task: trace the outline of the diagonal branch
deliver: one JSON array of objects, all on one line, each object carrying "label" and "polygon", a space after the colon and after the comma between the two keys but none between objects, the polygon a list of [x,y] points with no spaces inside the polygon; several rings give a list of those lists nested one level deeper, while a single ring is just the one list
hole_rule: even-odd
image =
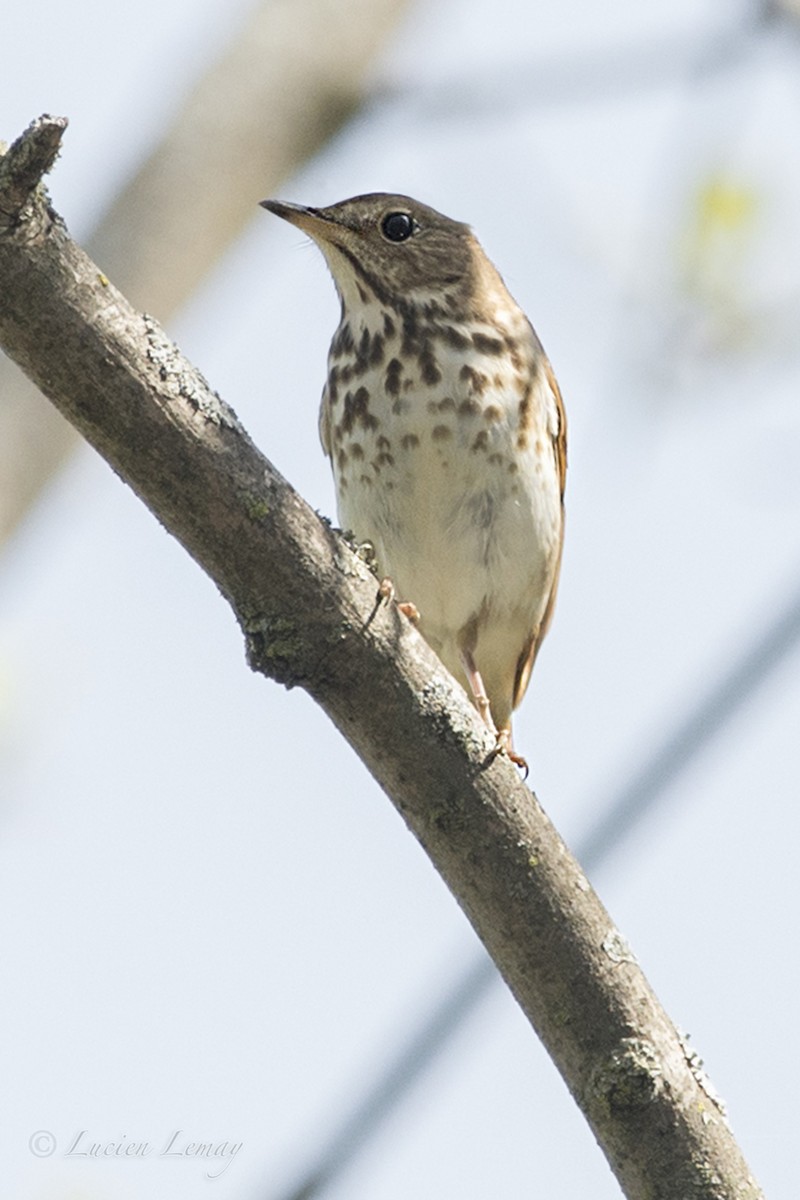
[{"label": "diagonal branch", "polygon": [[51,118],[40,118],[0,161],[0,343],[117,471],[219,586],[243,627],[251,667],[289,686],[301,685],[316,699],[354,747],[397,807],[456,896],[548,1050],[599,1140],[628,1198],[715,1200],[760,1196],[694,1055],[682,1043],[623,940],[540,807],[508,762],[491,759],[492,740],[463,694],[413,628],[394,610],[375,605],[376,582],[340,537],[318,518],[254,446],[233,414],[150,318],[135,311],[73,242],[37,188],[19,204],[20,163],[35,161],[44,169],[60,132]]}]

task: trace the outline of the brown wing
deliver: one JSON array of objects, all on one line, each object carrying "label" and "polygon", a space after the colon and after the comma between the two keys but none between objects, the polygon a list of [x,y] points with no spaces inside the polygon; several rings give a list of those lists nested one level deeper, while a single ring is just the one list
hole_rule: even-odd
[{"label": "brown wing", "polygon": [[567,431],[566,414],[560,389],[549,361],[545,360],[544,370],[547,381],[550,386],[556,404],[557,418],[557,429],[553,439],[553,446],[559,475],[561,500],[563,505],[566,483],[567,459]]},{"label": "brown wing", "polygon": [[565,409],[559,387],[549,361],[545,359],[544,372],[555,401],[557,417],[557,428],[552,438],[552,445],[559,478],[561,503],[561,534],[547,602],[539,628],[533,632],[517,662],[512,708],[516,709],[522,700],[527,689],[538,651],[552,621],[560,574],[564,536],[564,503],[567,463],[567,437]]}]

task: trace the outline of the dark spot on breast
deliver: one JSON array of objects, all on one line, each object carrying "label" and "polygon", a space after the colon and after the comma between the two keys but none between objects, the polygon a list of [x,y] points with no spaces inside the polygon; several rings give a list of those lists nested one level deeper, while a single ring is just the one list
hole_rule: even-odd
[{"label": "dark spot on breast", "polygon": [[410,306],[403,314],[403,330],[401,352],[404,357],[410,357],[418,353],[420,349],[419,340],[419,327],[416,310]]},{"label": "dark spot on breast", "polygon": [[442,376],[429,342],[426,342],[419,354],[419,361],[421,376],[423,381],[431,387],[440,381]]},{"label": "dark spot on breast", "polygon": [[518,349],[518,344],[515,338],[507,334],[504,340],[506,349],[513,367],[519,371],[522,369],[523,361]]},{"label": "dark spot on breast", "polygon": [[475,400],[470,398],[466,398],[458,404],[458,415],[464,417],[473,417],[478,415],[481,410],[479,403]]},{"label": "dark spot on breast", "polygon": [[497,405],[488,405],[483,411],[483,416],[487,423],[494,423],[502,419],[502,411]]},{"label": "dark spot on breast", "polygon": [[503,352],[504,348],[504,342],[498,337],[494,337],[481,332],[475,332],[472,336],[472,341],[475,348],[479,353],[490,355],[497,355]]},{"label": "dark spot on breast", "polygon": [[352,365],[354,375],[357,377],[363,375],[368,368],[371,349],[371,336],[369,330],[365,327],[362,331],[356,351],[355,359]]},{"label": "dark spot on breast", "polygon": [[531,424],[532,389],[533,385],[532,380],[528,380],[519,404],[518,417],[520,436],[528,430]]},{"label": "dark spot on breast", "polygon": [[356,279],[356,284],[360,300],[365,307],[368,304],[370,299],[369,294],[360,282]]},{"label": "dark spot on breast", "polygon": [[340,448],[337,453],[337,465],[340,471],[343,470],[348,460],[348,456],[346,451],[344,448]]},{"label": "dark spot on breast", "polygon": [[356,425],[365,429],[376,429],[379,424],[378,420],[369,410],[369,393],[366,388],[362,386],[353,394],[349,391],[345,394],[343,414],[337,430],[345,434],[350,434]]},{"label": "dark spot on breast", "polygon": [[390,395],[398,395],[401,387],[401,378],[403,370],[403,365],[399,358],[392,358],[388,364],[386,369],[384,386],[386,391]]},{"label": "dark spot on breast", "polygon": [[364,458],[364,453],[362,445],[357,442],[352,442],[350,445],[350,452],[354,460],[360,460]]},{"label": "dark spot on breast", "polygon": [[434,427],[432,431],[432,436],[433,440],[438,441],[446,440],[452,437],[452,431],[450,427],[443,424],[439,424]]},{"label": "dark spot on breast", "polygon": [[338,379],[342,384],[347,385],[352,378],[353,374],[352,366],[349,363],[340,368]]},{"label": "dark spot on breast", "polygon": [[519,469],[518,465],[515,461],[511,461],[509,464],[507,469],[509,474],[513,475],[517,473]]},{"label": "dark spot on breast", "polygon": [[371,366],[378,366],[382,362],[384,355],[384,338],[379,332],[373,335],[371,348],[369,355],[369,362]]},{"label": "dark spot on breast", "polygon": [[394,457],[389,453],[385,451],[379,453],[373,463],[373,466],[377,469],[382,465],[390,466],[394,465]]},{"label": "dark spot on breast", "polygon": [[423,305],[422,310],[422,314],[428,324],[437,318],[444,315],[444,310],[439,302],[435,300],[430,300]]},{"label": "dark spot on breast", "polygon": [[459,377],[469,384],[470,388],[476,393],[481,395],[488,385],[488,380],[486,375],[476,370],[466,363],[461,369],[459,373]]},{"label": "dark spot on breast", "polygon": [[455,400],[451,397],[447,396],[438,400],[433,399],[426,402],[427,411],[432,414],[452,412],[456,412],[456,405]]},{"label": "dark spot on breast", "polygon": [[393,337],[396,331],[396,327],[394,321],[388,312],[384,312],[383,319],[383,324],[384,334],[387,339]]},{"label": "dark spot on breast", "polygon": [[360,477],[359,482],[364,485],[370,487],[372,486],[373,480],[371,476],[367,474],[362,474]]},{"label": "dark spot on breast", "polygon": [[376,441],[376,445],[379,451],[386,451],[390,450],[391,446],[390,440],[384,435],[380,435]]},{"label": "dark spot on breast", "polygon": [[351,354],[354,349],[354,343],[351,328],[349,322],[344,322],[337,330],[331,345],[331,355],[337,358],[347,354]]},{"label": "dark spot on breast", "polygon": [[411,433],[403,436],[401,440],[401,445],[403,449],[408,450],[415,448],[419,445],[419,437],[415,434]]},{"label": "dark spot on breast", "polygon": [[448,346],[454,349],[463,350],[468,346],[469,340],[467,336],[458,329],[453,326],[447,325],[441,325],[436,328],[435,335],[443,341]]},{"label": "dark spot on breast", "polygon": [[471,446],[471,451],[476,452],[482,451],[486,452],[488,448],[488,434],[486,430],[481,430],[476,436]]},{"label": "dark spot on breast", "polygon": [[410,405],[409,401],[398,396],[392,403],[392,413],[398,415],[399,415],[405,412],[409,409]]}]

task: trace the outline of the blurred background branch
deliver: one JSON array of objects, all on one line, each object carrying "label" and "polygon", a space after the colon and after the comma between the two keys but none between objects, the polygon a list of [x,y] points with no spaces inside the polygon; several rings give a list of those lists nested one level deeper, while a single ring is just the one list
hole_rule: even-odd
[{"label": "blurred background branch", "polygon": [[[259,199],[273,192],[349,118],[361,102],[370,67],[407,6],[407,0],[260,0],[219,56],[201,75],[163,136],[88,238],[87,251],[134,304],[167,321],[181,306],[251,218]],[[6,357],[0,360],[0,544],[6,540],[78,440],[74,431]]]}]

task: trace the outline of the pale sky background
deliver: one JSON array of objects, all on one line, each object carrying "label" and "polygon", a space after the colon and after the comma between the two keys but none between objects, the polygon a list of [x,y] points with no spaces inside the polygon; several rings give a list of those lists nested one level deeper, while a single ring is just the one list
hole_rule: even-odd
[{"label": "pale sky background", "polygon": [[[475,953],[475,939],[460,911],[375,783],[310,700],[249,674],[236,622],[208,580],[94,453],[84,447],[49,490],[5,553],[0,578],[0,686],[1,1192],[14,1200],[276,1200],[407,1032]],[[786,29],[743,36],[736,64],[703,71],[748,18],[746,5],[435,0],[417,7],[374,72],[379,97],[280,193],[299,202],[326,204],[365,190],[405,191],[472,225],[540,334],[559,376],[570,420],[567,547],[557,616],[515,727],[538,796],[566,839],[576,846],[630,770],[800,586],[800,37]],[[703,1058],[750,1164],[770,1198],[796,1196],[798,905],[800,650],[794,652],[593,880],[671,1016]],[[328,1197],[388,1200],[428,1197],[612,1200],[621,1193],[560,1079],[504,987],[497,986],[434,1068]],[[230,31],[244,0],[45,3],[5,14],[0,137],[10,139],[45,110],[71,119],[50,195],[75,236],[84,239],[204,62]],[[317,405],[338,305],[320,255],[299,234],[257,209],[251,226],[169,330],[280,469],[316,508],[334,515],[333,489],[316,435]],[[199,1162],[160,1154],[175,1132],[179,1141],[241,1142],[242,1150],[215,1181]],[[81,1130],[86,1141],[151,1143],[149,1157],[97,1162],[64,1154]],[[28,1141],[41,1130],[54,1135],[55,1153],[37,1158]],[[587,66],[619,87],[585,88]]]}]

